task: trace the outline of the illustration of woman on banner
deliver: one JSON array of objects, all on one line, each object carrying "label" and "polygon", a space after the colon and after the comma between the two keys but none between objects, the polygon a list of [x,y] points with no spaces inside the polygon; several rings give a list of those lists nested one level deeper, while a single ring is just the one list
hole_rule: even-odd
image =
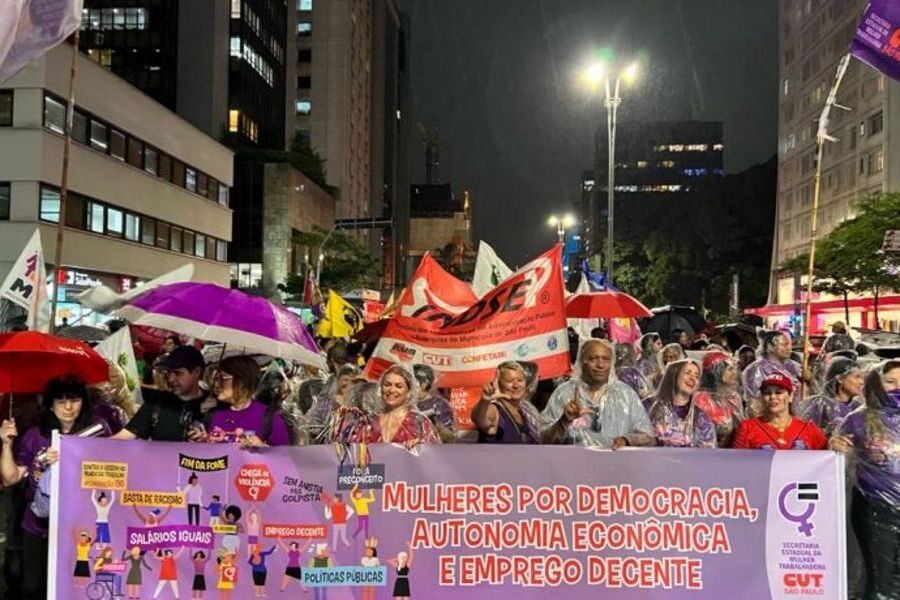
[{"label": "illustration of woman on banner", "polygon": [[243,526],[240,522],[242,515],[241,509],[235,505],[230,505],[225,508],[223,515],[223,524],[234,527],[233,531],[225,534],[222,540],[222,546],[227,553],[234,554],[236,558],[239,554],[240,540],[239,535],[244,531]]},{"label": "illustration of woman on banner", "polygon": [[96,530],[95,543],[98,548],[102,545],[107,545],[111,543],[111,539],[109,523],[109,513],[116,498],[115,491],[110,491],[108,496],[106,492],[100,492],[99,497],[95,489],[91,494],[91,500],[96,512]]},{"label": "illustration of woman on banner", "polygon": [[[316,551],[313,557],[308,562],[308,568],[314,569],[325,568],[329,568],[334,566],[334,562],[328,554],[328,543],[320,543],[316,545]],[[318,586],[313,588],[314,592],[314,600],[327,600],[327,594],[328,588],[323,586]]]},{"label": "illustration of woman on banner", "polygon": [[91,576],[90,569],[89,556],[93,539],[89,535],[87,530],[73,531],[73,539],[76,550],[76,561],[73,573],[76,587],[80,588],[84,588],[87,584]]},{"label": "illustration of woman on banner", "polygon": [[187,507],[188,521],[189,525],[200,525],[200,511],[203,504],[202,500],[203,488],[199,483],[199,479],[196,473],[192,473],[188,480],[188,485],[183,488],[179,488],[178,491],[185,494]]},{"label": "illustration of woman on banner", "polygon": [[369,523],[370,509],[369,505],[376,501],[374,490],[369,490],[368,495],[363,494],[357,483],[352,489],[350,493],[350,499],[357,516],[357,526],[351,537],[355,539],[360,532],[364,532],[364,538],[368,538],[369,532]]},{"label": "illustration of woman on banner", "polygon": [[111,584],[112,596],[116,597],[121,595],[122,580],[121,573],[124,568],[123,564],[115,560],[112,546],[105,546],[94,562],[95,582],[87,586],[86,592],[89,597],[97,597],[96,592],[106,595],[107,586]]},{"label": "illustration of woman on banner", "polygon": [[[369,568],[381,567],[377,552],[378,539],[373,537],[365,540],[365,546],[366,554],[361,560],[361,566]],[[376,594],[377,588],[371,586],[362,588],[361,600],[376,600]]]},{"label": "illustration of woman on banner", "polygon": [[261,524],[261,516],[255,507],[251,507],[247,513],[247,522],[246,531],[248,538],[247,542],[248,544],[248,559],[254,554],[254,547],[259,543],[259,539]]},{"label": "illustration of woman on banner", "polygon": [[126,577],[126,594],[130,600],[137,600],[141,597],[142,579],[141,567],[151,572],[153,570],[145,560],[145,555],[138,546],[132,546],[130,553],[123,552],[121,559],[128,564],[128,571]]},{"label": "illustration of woman on banner", "polygon": [[231,600],[233,591],[238,580],[238,570],[236,564],[237,554],[233,553],[225,553],[220,559],[218,570],[219,575],[217,587],[220,593],[220,600]]},{"label": "illustration of woman on banner", "polygon": [[198,600],[202,599],[206,589],[205,569],[212,556],[207,554],[203,551],[199,550],[192,555],[191,560],[194,570],[194,574],[192,582],[191,595],[192,599]]},{"label": "illustration of woman on banner", "polygon": [[[291,579],[302,582],[302,570],[300,560],[302,554],[309,546],[311,542],[308,539],[301,547],[296,541],[292,541],[289,545],[283,540],[279,538],[278,543],[283,552],[287,555],[288,559],[284,575],[282,577],[279,589],[280,592],[285,591]],[[301,590],[308,592],[307,588],[303,587],[301,583]]]},{"label": "illustration of woman on banner", "polygon": [[154,594],[154,598],[159,596],[167,584],[170,585],[173,591],[175,599],[179,597],[177,565],[176,562],[186,548],[182,547],[176,552],[169,548],[156,551],[156,557],[160,564],[159,580]]},{"label": "illustration of woman on banner", "polygon": [[161,525],[171,511],[173,506],[168,506],[165,511],[158,508],[151,509],[146,516],[142,513],[137,505],[131,505],[138,518],[145,527],[152,528]]},{"label": "illustration of woman on banner", "polygon": [[396,578],[393,590],[393,596],[395,600],[408,600],[411,596],[409,580],[409,575],[413,559],[413,551],[411,542],[407,542],[408,552],[404,551],[399,552],[396,558],[389,559],[387,563],[396,568]]},{"label": "illustration of woman on banner", "polygon": [[277,551],[277,547],[273,546],[263,552],[261,544],[256,543],[252,545],[248,544],[250,551],[250,556],[248,563],[251,567],[251,572],[254,588],[254,597],[265,597],[265,587],[268,570],[266,564],[266,559]]}]

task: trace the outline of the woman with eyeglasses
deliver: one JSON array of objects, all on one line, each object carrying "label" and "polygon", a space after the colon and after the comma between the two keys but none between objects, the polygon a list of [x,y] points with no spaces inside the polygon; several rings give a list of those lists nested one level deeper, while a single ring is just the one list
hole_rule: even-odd
[{"label": "woman with eyeglasses", "polygon": [[[27,484],[26,498],[30,506],[38,491],[37,484],[47,468],[59,459],[58,451],[50,447],[52,431],[59,430],[62,435],[74,434],[94,424],[102,426],[102,436],[110,435],[107,423],[93,417],[90,397],[85,382],[76,377],[68,376],[54,379],[47,384],[41,400],[42,410],[40,424],[28,429],[19,440],[14,420],[4,420],[0,426],[0,474],[4,485],[11,486],[26,478]],[[24,599],[46,598],[48,547],[48,519],[39,517],[30,508],[26,510],[21,523],[25,533],[24,542],[25,577],[23,583]]]},{"label": "woman with eyeglasses", "polygon": [[213,391],[219,402],[219,406],[211,415],[208,428],[209,432],[205,439],[216,442],[238,442],[242,448],[287,445],[291,444],[290,432],[280,412],[258,401],[254,397],[262,374],[255,360],[246,356],[234,356],[223,360],[213,378]]}]

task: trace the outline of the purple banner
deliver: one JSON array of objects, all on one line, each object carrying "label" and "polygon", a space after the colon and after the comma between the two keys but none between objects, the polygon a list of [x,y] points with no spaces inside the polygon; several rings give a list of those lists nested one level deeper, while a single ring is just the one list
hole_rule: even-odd
[{"label": "purple banner", "polygon": [[857,29],[852,45],[851,53],[858,58],[888,76],[896,80],[900,80],[900,3],[895,0],[870,0]]},{"label": "purple banner", "polygon": [[140,527],[127,527],[125,547],[130,548],[137,547],[142,551],[184,547],[213,549],[214,531],[209,527],[182,525],[174,525],[172,526]]},{"label": "purple banner", "polygon": [[[285,585],[293,598],[304,587],[326,586],[329,600],[397,597],[495,599],[592,598],[624,600],[664,598],[750,600],[814,597],[837,600],[844,595],[844,461],[832,452],[645,449],[597,451],[571,447],[449,445],[421,447],[416,455],[396,446],[371,445],[372,462],[386,467],[383,489],[335,490],[340,460],[332,447],[272,448],[253,453],[221,445],[153,444],[82,438],[63,436],[52,499],[66,498],[64,509],[55,503],[51,517],[51,539],[50,597],[82,597],[73,573],[84,551],[66,531],[91,531],[90,581],[95,580],[94,558],[103,554],[126,566],[123,576],[142,583],[131,592],[149,599],[160,582],[176,580],[184,591],[202,579],[209,598],[218,590],[234,590],[234,598],[252,598],[255,581],[272,597]],[[180,465],[179,452],[201,460],[227,456],[227,470],[187,474]],[[89,501],[97,481],[123,491],[102,511]],[[368,587],[353,583],[358,574],[387,568],[387,583]],[[94,531],[99,513],[108,515],[108,544],[94,545]],[[315,576],[339,568],[355,575],[347,579]],[[212,545],[198,546],[211,531]]]}]

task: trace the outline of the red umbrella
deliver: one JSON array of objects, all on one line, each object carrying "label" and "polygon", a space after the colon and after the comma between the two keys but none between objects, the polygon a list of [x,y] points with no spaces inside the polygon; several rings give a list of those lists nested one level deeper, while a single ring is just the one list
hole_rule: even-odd
[{"label": "red umbrella", "polygon": [[590,292],[592,293],[575,294],[569,297],[566,302],[566,318],[637,318],[654,316],[652,312],[640,302],[633,297],[622,292]]},{"label": "red umbrella", "polygon": [[76,340],[61,338],[33,331],[0,334],[0,392],[25,393],[40,393],[51,379],[66,375],[71,375],[82,378],[88,385],[108,381],[108,365],[105,359],[84,343]]}]

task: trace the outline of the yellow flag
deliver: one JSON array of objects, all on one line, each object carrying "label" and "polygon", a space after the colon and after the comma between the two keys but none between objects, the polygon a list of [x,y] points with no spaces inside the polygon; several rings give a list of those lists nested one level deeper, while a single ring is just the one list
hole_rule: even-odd
[{"label": "yellow flag", "polygon": [[363,322],[362,315],[352,304],[333,291],[329,290],[328,300],[325,307],[324,316],[317,330],[317,336],[322,337],[329,337],[338,338],[351,336],[362,328]]}]

